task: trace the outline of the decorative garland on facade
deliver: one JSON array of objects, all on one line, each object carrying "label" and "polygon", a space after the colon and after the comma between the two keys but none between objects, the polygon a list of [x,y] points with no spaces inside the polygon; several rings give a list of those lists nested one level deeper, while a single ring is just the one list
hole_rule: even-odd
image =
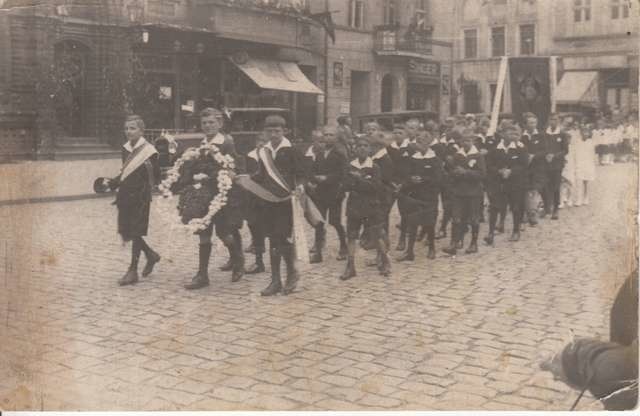
[{"label": "decorative garland on facade", "polygon": [[[161,192],[164,199],[168,200],[172,200],[174,196],[171,190],[172,186],[180,179],[180,169],[185,162],[197,159],[210,154],[221,167],[217,173],[217,186],[218,192],[212,200],[210,201],[207,214],[201,218],[193,218],[185,225],[190,231],[195,232],[202,231],[209,227],[214,216],[227,204],[229,191],[232,187],[233,182],[230,174],[235,168],[235,164],[233,158],[229,155],[223,155],[217,146],[209,143],[206,143],[197,148],[188,148],[168,172],[166,177],[158,187]],[[191,186],[197,190],[202,188],[202,182],[210,177],[204,173],[199,173],[192,176],[195,183]]]}]

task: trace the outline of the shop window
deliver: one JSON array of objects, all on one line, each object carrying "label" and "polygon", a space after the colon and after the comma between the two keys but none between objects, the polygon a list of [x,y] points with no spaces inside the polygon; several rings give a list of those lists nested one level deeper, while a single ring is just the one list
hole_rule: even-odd
[{"label": "shop window", "polygon": [[520,25],[520,51],[521,55],[531,55],[535,54],[535,25],[532,24]]},{"label": "shop window", "polygon": [[469,29],[464,31],[464,59],[470,59],[477,58],[477,29]]},{"label": "shop window", "polygon": [[591,20],[591,0],[574,0],[573,6],[574,16],[574,22],[578,22],[589,21]]},{"label": "shop window", "polygon": [[364,0],[349,0],[349,6],[348,25],[353,28],[362,29],[364,28],[364,12],[365,4]]},{"label": "shop window", "polygon": [[629,3],[625,0],[611,0],[611,19],[628,18],[629,16]]},{"label": "shop window", "polygon": [[496,57],[505,55],[505,27],[504,26],[500,27],[495,27],[491,29],[491,40],[492,56]]}]

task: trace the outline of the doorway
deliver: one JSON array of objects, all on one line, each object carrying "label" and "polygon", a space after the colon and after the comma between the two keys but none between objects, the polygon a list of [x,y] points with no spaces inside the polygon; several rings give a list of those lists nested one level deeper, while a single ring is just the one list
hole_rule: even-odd
[{"label": "doorway", "polygon": [[54,48],[54,80],[57,84],[57,98],[55,108],[57,121],[64,134],[71,137],[80,137],[86,135],[88,122],[87,117],[89,113],[89,94],[87,88],[87,76],[90,51],[87,46],[75,41],[68,40],[56,44]]},{"label": "doorway", "polygon": [[393,77],[391,74],[387,74],[382,78],[381,91],[381,112],[389,112],[393,110]]}]

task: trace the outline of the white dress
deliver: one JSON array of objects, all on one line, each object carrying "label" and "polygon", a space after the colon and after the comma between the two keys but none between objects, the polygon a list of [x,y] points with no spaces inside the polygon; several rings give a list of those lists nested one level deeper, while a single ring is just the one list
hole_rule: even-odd
[{"label": "white dress", "polygon": [[576,146],[576,165],[575,172],[576,180],[593,181],[596,177],[596,163],[595,144],[593,139],[582,140],[581,134],[578,134]]},{"label": "white dress", "polygon": [[578,141],[582,141],[579,131],[575,129],[567,131],[570,137],[570,141],[567,154],[565,158],[565,165],[563,169],[562,175],[563,179],[567,181],[572,187],[575,183],[576,179],[576,160],[578,149]]}]

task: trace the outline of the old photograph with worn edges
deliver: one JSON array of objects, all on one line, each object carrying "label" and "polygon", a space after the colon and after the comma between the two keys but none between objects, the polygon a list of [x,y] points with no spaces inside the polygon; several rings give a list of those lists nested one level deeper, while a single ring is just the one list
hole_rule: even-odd
[{"label": "old photograph with worn edges", "polygon": [[638,401],[638,87],[640,2],[631,0],[0,0],[0,411],[405,411],[632,410]]}]

